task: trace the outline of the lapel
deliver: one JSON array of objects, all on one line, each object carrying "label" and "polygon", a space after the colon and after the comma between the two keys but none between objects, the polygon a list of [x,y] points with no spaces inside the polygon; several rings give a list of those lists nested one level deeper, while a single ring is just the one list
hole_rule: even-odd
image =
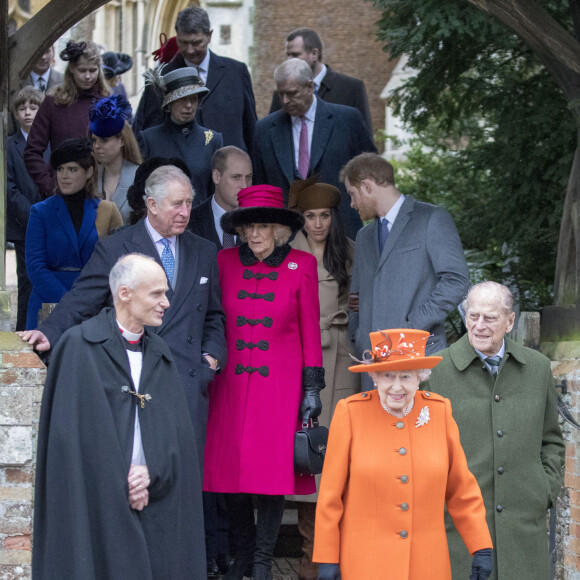
[{"label": "lapel", "polygon": [[[81,262],[80,254],[79,250],[80,246],[78,237],[68,210],[64,201],[61,196],[55,194],[54,198],[55,210],[56,216],[60,223],[63,230],[66,234],[70,241],[70,246],[69,250],[73,252],[78,262]],[[83,226],[84,224],[84,217],[83,219]]]},{"label": "lapel", "polygon": [[270,127],[270,137],[272,142],[272,146],[280,167],[289,184],[295,180],[296,173],[294,155],[294,149],[292,135],[292,128],[290,116],[283,111],[279,111],[273,114],[272,123]]},{"label": "lapel", "polygon": [[83,220],[81,226],[78,236],[78,244],[79,252],[86,242],[89,236],[93,232],[93,228],[95,225],[98,203],[96,207],[92,200],[84,200]]},{"label": "lapel", "polygon": [[209,96],[213,92],[224,76],[226,72],[226,67],[225,63],[222,58],[210,51],[209,68],[208,70],[206,86],[210,91]]},{"label": "lapel", "polygon": [[23,159],[24,150],[26,145],[26,141],[20,129],[19,128],[16,134],[15,133],[15,137],[14,141],[16,146],[16,148],[21,158]]},{"label": "lapel", "polygon": [[[194,285],[200,283],[197,278],[198,270],[199,253],[196,247],[196,240],[194,235],[187,231],[179,236],[179,263],[177,284],[170,299],[170,306],[166,311],[163,318],[163,322],[156,333],[160,334],[180,311],[184,303],[192,291]],[[195,306],[189,305],[192,309]],[[159,256],[154,248],[155,253]]]},{"label": "lapel", "polygon": [[218,249],[218,251],[222,250],[223,248],[220,238],[215,226],[215,218],[213,212],[212,205],[213,195],[207,200],[207,216],[206,223],[208,230],[209,235],[208,239],[214,243]]},{"label": "lapel", "polygon": [[327,69],[326,75],[324,77],[321,83],[319,88],[318,95],[322,100],[326,94],[332,90],[333,82],[334,84],[335,74],[328,65],[326,65]]},{"label": "lapel", "polygon": [[311,144],[310,161],[309,174],[312,174],[316,169],[323,155],[331,135],[333,128],[333,116],[331,111],[327,104],[320,98],[317,98],[317,104],[315,118],[313,135]]},{"label": "lapel", "polygon": [[[407,196],[402,205],[397,216],[387,239],[378,263],[378,269],[380,269],[386,261],[405,228],[411,219],[411,215],[414,209],[415,199],[411,196]],[[379,220],[377,219],[374,224],[375,244],[378,252],[378,231],[377,231]]]},{"label": "lapel", "polygon": [[151,388],[147,389],[146,386],[155,387],[162,387],[162,385],[158,385],[150,384],[149,378],[153,372],[164,352],[158,348],[160,341],[152,341],[149,336],[153,329],[147,326],[143,340],[143,350],[142,367],[140,380],[140,384],[143,388],[140,389],[140,393],[143,394],[154,389]]},{"label": "lapel", "polygon": [[[128,203],[127,198],[127,192],[129,188],[133,183],[134,179],[134,175],[131,171],[125,170],[130,168],[130,162],[124,159],[121,175],[116,189],[111,199],[112,202],[116,204],[121,212],[123,208]],[[102,174],[99,170],[99,183],[102,183]],[[102,165],[98,167],[101,169]]]}]

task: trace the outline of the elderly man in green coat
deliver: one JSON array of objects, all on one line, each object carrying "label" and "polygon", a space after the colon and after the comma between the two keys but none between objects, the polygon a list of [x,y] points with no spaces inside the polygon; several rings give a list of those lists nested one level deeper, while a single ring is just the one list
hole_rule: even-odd
[{"label": "elderly man in green coat", "polygon": [[[565,448],[558,422],[556,399],[549,359],[534,350],[519,345],[506,336],[514,325],[513,298],[508,288],[494,282],[483,282],[472,287],[464,302],[468,334],[450,347],[439,352],[444,359],[432,372],[429,382],[431,390],[450,399],[469,467],[477,479],[484,498],[488,524],[494,544],[494,571],[490,580],[550,580],[550,565],[546,524],[546,510],[554,504],[560,488]],[[446,522],[453,578],[459,580],[470,577],[471,557],[447,515]]]}]

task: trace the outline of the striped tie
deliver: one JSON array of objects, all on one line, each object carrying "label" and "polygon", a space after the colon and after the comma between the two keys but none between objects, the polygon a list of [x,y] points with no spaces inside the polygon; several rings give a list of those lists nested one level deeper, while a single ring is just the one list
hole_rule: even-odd
[{"label": "striped tie", "polygon": [[494,377],[497,375],[499,367],[501,362],[501,358],[498,354],[494,356],[485,358],[485,362],[491,367],[490,371]]}]

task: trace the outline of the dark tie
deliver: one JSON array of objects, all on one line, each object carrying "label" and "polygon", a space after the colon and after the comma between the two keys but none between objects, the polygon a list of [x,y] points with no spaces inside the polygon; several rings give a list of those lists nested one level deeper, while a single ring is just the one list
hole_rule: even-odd
[{"label": "dark tie", "polygon": [[499,355],[495,355],[495,356],[485,358],[485,362],[491,367],[490,370],[491,372],[494,377],[497,375],[500,364],[502,359]]},{"label": "dark tie", "polygon": [[175,266],[175,259],[173,253],[171,249],[169,240],[163,238],[161,241],[164,247],[161,256],[161,261],[169,282],[172,286],[174,276]]},{"label": "dark tie", "polygon": [[199,78],[199,82],[203,85],[205,85],[204,81],[202,79],[201,72],[201,68],[198,66],[194,68],[196,68],[197,74]]},{"label": "dark tie", "polygon": [[37,81],[37,87],[40,91],[45,92],[46,90],[46,84],[43,78],[41,77],[39,77]]},{"label": "dark tie", "polygon": [[298,171],[298,172],[303,179],[307,177],[309,166],[308,132],[305,116],[300,116],[301,122],[301,127],[299,139]]},{"label": "dark tie", "polygon": [[381,224],[379,230],[379,253],[382,254],[383,249],[389,234],[388,223],[390,222],[385,218],[381,218]]},{"label": "dark tie", "polygon": [[223,248],[226,249],[231,248],[235,246],[235,236],[231,234],[224,231],[223,234]]}]

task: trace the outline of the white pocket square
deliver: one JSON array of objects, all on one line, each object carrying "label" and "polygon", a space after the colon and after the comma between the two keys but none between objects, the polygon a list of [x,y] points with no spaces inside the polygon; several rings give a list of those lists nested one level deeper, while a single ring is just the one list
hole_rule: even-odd
[{"label": "white pocket square", "polygon": [[200,284],[202,284],[202,285],[207,283],[208,282],[208,278],[206,277],[201,277],[200,280]]}]

